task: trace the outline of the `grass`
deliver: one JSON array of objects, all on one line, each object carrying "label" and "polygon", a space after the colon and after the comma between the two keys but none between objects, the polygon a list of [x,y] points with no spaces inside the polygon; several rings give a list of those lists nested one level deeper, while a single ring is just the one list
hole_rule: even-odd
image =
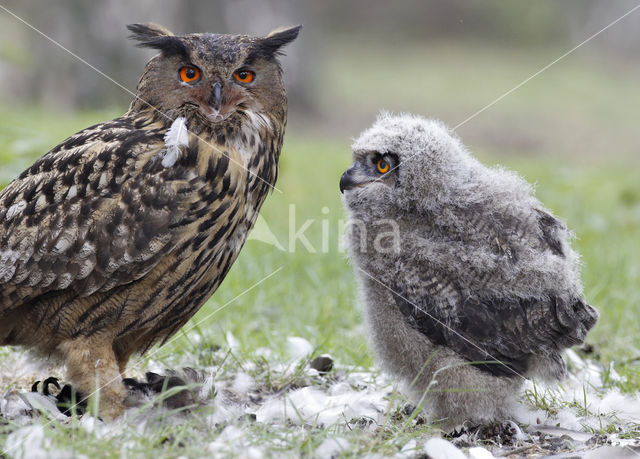
[{"label": "grass", "polygon": [[[319,106],[328,114],[322,125],[330,124],[334,129],[347,128],[345,135],[353,135],[372,121],[372,115],[381,109],[412,112],[441,119],[451,126],[457,125],[565,53],[569,49],[549,47],[525,49],[471,41],[388,44],[360,42],[355,39],[327,46],[328,62],[320,68]],[[480,116],[461,126],[458,132],[473,149],[488,148],[494,153],[516,155],[568,156],[580,163],[599,163],[604,159],[621,162],[637,161],[640,139],[635,128],[640,100],[636,82],[640,74],[640,63],[632,60],[622,61],[594,55],[586,45],[552,66],[492,106]]]},{"label": "grass", "polygon": [[[464,139],[467,133],[484,163],[500,163],[519,172],[529,181],[537,183],[537,196],[576,232],[575,248],[582,254],[585,297],[601,312],[601,319],[587,340],[595,348],[591,356],[607,367],[612,363],[620,378],[610,384],[627,393],[640,391],[640,181],[640,164],[629,159],[631,150],[638,145],[632,108],[640,105],[634,82],[610,69],[596,71],[587,56],[536,82],[460,131]],[[301,336],[315,346],[315,354],[330,353],[341,366],[370,368],[373,364],[366,341],[352,270],[339,243],[343,215],[338,186],[339,176],[351,161],[347,136],[332,137],[304,136],[292,129],[285,141],[277,190],[267,199],[256,234],[261,240],[271,233],[284,250],[256,239],[250,240],[218,291],[170,344],[153,351],[152,362],[168,367],[187,365],[197,368],[219,365],[221,380],[244,368],[273,392],[293,385],[300,372],[281,373],[269,366],[285,357],[288,336]],[[344,112],[354,111],[354,118],[361,120],[383,107],[433,113],[453,124],[524,78],[549,58],[540,52],[524,55],[489,48],[477,52],[436,44],[426,51],[406,50],[386,54],[383,50],[359,53],[360,64],[372,72],[382,53],[386,64],[356,86],[347,72],[349,51],[330,60],[322,83],[335,101],[342,101]],[[43,427],[43,449],[61,449],[90,457],[203,455],[204,447],[219,438],[226,425],[210,430],[200,413],[177,425],[158,422],[114,432],[94,430],[74,418],[68,425],[52,424]],[[312,455],[324,439],[339,436],[349,437],[349,454],[393,454],[411,439],[424,439],[435,432],[433,426],[396,421],[390,414],[385,425],[373,431],[341,426],[279,429],[257,423],[249,425],[243,443],[247,448],[268,444],[273,454]],[[50,147],[78,129],[118,114],[114,111],[55,115],[44,110],[0,107],[0,181],[6,183]],[[601,158],[588,154],[588,161],[576,154],[566,131],[573,132],[578,151],[593,141],[597,151],[602,144],[597,135],[613,138],[616,154]],[[561,407],[541,394],[528,394],[532,404],[551,411]],[[410,68],[416,85],[402,84],[394,70]],[[310,221],[304,235],[314,250],[307,248],[301,238],[291,241],[290,236]],[[516,143],[490,137],[501,130],[512,133]],[[260,359],[255,351],[265,347],[276,353],[274,359]],[[232,338],[238,345],[221,360],[216,348],[228,349]],[[626,89],[631,89],[624,104],[609,104]],[[0,444],[9,432],[18,426],[0,426]],[[151,364],[147,357],[133,362],[142,369]],[[477,126],[489,126],[486,144]],[[482,78],[472,79],[468,69],[475,68]],[[517,149],[534,155],[512,155]],[[541,138],[530,144],[525,140],[532,136]],[[8,350],[2,349],[0,358],[8,358]]]}]

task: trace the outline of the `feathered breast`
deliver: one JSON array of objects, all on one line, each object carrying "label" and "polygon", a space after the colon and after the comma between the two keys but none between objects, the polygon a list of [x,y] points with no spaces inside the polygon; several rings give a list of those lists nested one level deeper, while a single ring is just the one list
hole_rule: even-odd
[{"label": "feathered breast", "polygon": [[[165,256],[179,248],[199,249],[207,240],[215,248],[244,214],[245,192],[236,192],[245,186],[246,177],[242,165],[237,165],[205,139],[183,142],[188,138],[183,130],[173,135],[162,122],[124,117],[80,131],[45,155],[0,193],[0,261],[1,309],[17,306],[48,291],[70,289],[83,297],[133,282],[146,274]],[[213,228],[225,221],[217,231]]]}]

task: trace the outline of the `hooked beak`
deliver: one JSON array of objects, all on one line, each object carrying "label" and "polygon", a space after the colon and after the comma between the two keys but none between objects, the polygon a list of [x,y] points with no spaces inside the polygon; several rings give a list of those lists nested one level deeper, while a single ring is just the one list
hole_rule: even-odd
[{"label": "hooked beak", "polygon": [[217,112],[221,110],[220,109],[222,104],[222,85],[220,81],[215,81],[212,85],[212,90],[210,98],[209,103],[212,109]]},{"label": "hooked beak", "polygon": [[345,190],[349,190],[360,184],[354,179],[354,170],[353,166],[345,171],[342,176],[339,184],[341,193],[344,193]]}]

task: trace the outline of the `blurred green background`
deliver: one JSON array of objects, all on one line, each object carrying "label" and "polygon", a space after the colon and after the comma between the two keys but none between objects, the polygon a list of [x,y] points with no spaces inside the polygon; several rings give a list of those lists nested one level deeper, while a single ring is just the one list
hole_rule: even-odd
[{"label": "blurred green background", "polygon": [[[603,316],[589,339],[602,362],[617,361],[621,372],[629,375],[629,390],[640,385],[637,359],[640,355],[640,83],[640,10],[628,16],[477,116],[464,121],[550,63],[636,6],[632,1],[565,0],[513,1],[351,1],[272,0],[264,1],[107,1],[103,2],[11,0],[2,4],[25,20],[132,91],[151,51],[137,49],[126,37],[125,23],[155,21],[179,33],[199,31],[264,34],[279,26],[300,23],[305,27],[283,59],[290,100],[290,117],[277,188],[264,207],[259,239],[269,230],[284,250],[257,240],[250,240],[221,288],[186,328],[196,327],[205,340],[222,345],[229,330],[247,352],[263,345],[281,349],[288,335],[304,336],[322,351],[334,354],[343,363],[370,365],[351,267],[339,246],[342,209],[338,187],[339,174],[350,164],[350,140],[369,125],[380,109],[412,112],[445,120],[486,164],[502,163],[537,184],[538,197],[576,232],[575,246],[583,254],[585,295]],[[65,137],[90,124],[115,117],[124,112],[132,96],[7,13],[0,10],[0,181],[4,184]],[[158,353],[169,362],[183,349],[207,348],[185,333]],[[304,234],[316,251],[311,253],[300,241],[291,245],[289,239],[308,220],[312,220]],[[253,288],[255,283],[282,267],[280,271]]]}]

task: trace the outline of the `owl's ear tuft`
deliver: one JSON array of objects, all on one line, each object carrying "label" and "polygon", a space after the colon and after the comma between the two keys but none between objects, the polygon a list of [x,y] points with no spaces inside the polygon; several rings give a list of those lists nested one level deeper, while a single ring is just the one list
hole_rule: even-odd
[{"label": "owl's ear tuft", "polygon": [[128,37],[141,42],[136,46],[141,47],[160,50],[164,56],[181,55],[188,59],[189,53],[189,49],[183,41],[166,28],[157,24],[147,23],[149,24],[131,24],[126,27],[133,33]]},{"label": "owl's ear tuft", "polygon": [[128,37],[140,41],[146,41],[165,36],[173,36],[174,34],[170,31],[164,27],[160,25],[152,23],[140,24],[142,23],[136,23],[127,25],[127,29],[133,34]]},{"label": "owl's ear tuft", "polygon": [[298,25],[293,27],[276,29],[263,38],[259,40],[256,45],[257,51],[264,57],[273,57],[282,54],[280,49],[287,44],[296,39],[303,25]]}]

